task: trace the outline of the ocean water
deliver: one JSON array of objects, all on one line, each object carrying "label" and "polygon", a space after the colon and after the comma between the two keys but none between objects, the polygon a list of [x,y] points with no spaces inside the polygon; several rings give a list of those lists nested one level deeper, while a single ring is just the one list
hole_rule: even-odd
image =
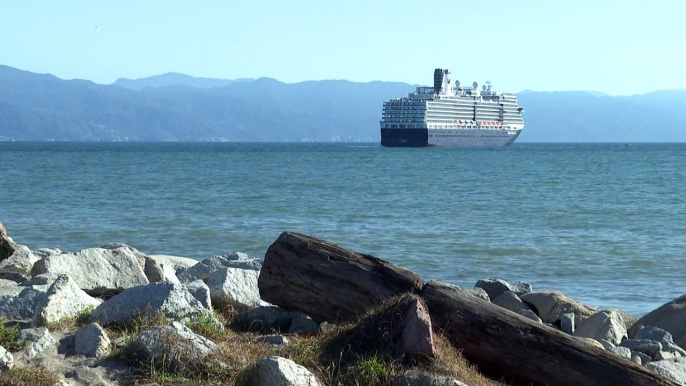
[{"label": "ocean water", "polygon": [[424,277],[470,287],[480,278],[491,277],[532,282],[535,290],[558,290],[580,301],[603,308],[622,308],[639,316],[686,292],[686,144],[516,144],[509,148],[482,150],[429,148],[391,149],[374,144],[254,144],[38,143],[0,143],[0,219],[17,242],[34,248],[56,247],[69,251],[116,242],[131,244],[146,254],[172,254],[200,259],[237,250],[261,257],[281,232],[288,230],[317,236],[358,251],[371,254],[416,271]]}]

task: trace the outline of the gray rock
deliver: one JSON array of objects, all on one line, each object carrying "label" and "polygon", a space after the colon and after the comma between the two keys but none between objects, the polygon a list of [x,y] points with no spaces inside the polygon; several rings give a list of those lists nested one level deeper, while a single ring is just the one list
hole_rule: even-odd
[{"label": "gray rock", "polygon": [[608,310],[604,310],[594,314],[581,323],[574,334],[575,336],[591,338],[598,340],[606,340],[616,345],[620,344],[627,336],[627,332],[622,317],[616,311]]},{"label": "gray rock", "polygon": [[28,277],[22,274],[14,272],[0,272],[0,280],[7,281],[11,281],[17,284],[23,283],[28,280]]},{"label": "gray rock", "polygon": [[18,286],[12,287],[0,287],[0,317],[16,320],[31,320],[36,312],[36,310],[44,301],[47,292],[50,286],[45,285],[41,286],[37,285],[30,287],[22,287]]},{"label": "gray rock", "polygon": [[493,304],[495,304],[499,306],[514,312],[517,313],[522,310],[531,310],[530,306],[522,301],[515,293],[510,291],[506,291],[496,299],[492,300]]},{"label": "gray rock", "polygon": [[153,328],[142,333],[129,346],[130,351],[140,360],[148,363],[153,362],[161,364],[167,371],[176,372],[192,371],[207,368],[208,362],[206,358],[217,350],[217,345],[211,341],[195,333],[179,322],[172,322],[169,326]]},{"label": "gray rock", "polygon": [[628,348],[633,351],[641,352],[649,356],[654,359],[658,353],[662,350],[662,345],[658,342],[647,340],[628,339],[620,342],[620,347],[624,347]]},{"label": "gray rock", "polygon": [[253,369],[249,386],[320,386],[322,385],[312,373],[304,367],[299,365],[288,359],[280,357],[270,357],[259,360]]},{"label": "gray rock", "polygon": [[[575,314],[573,313],[566,313],[561,315],[560,323],[561,327],[561,331],[562,331],[573,336],[575,332]],[[586,337],[595,339],[595,337],[590,336],[586,336]]]},{"label": "gray rock", "polygon": [[162,267],[155,260],[150,258],[146,256],[144,259],[144,273],[149,282],[150,283],[154,283],[164,281],[166,280]]},{"label": "gray rock", "polygon": [[518,295],[522,295],[526,293],[532,292],[532,286],[530,283],[524,282],[517,282],[517,283],[510,285],[511,289],[511,291]]},{"label": "gray rock", "polygon": [[405,374],[393,377],[391,381],[391,386],[469,386],[464,383],[456,379],[450,377],[434,374],[412,371]]},{"label": "gray rock", "polygon": [[233,268],[223,268],[214,272],[208,277],[207,284],[210,289],[212,299],[219,302],[227,302],[239,308],[252,308],[260,306],[267,306],[270,304],[260,299],[258,284],[259,271],[249,269]]},{"label": "gray rock", "polygon": [[37,275],[32,278],[25,281],[20,284],[22,286],[47,285],[52,285],[55,281],[61,274],[53,273],[46,273]]},{"label": "gray rock", "polygon": [[176,272],[178,279],[183,283],[199,280],[207,281],[209,276],[213,273],[224,268],[235,268],[260,271],[262,264],[261,260],[240,252],[233,252],[235,253],[224,255],[211,257],[201,261],[192,267],[181,271]]},{"label": "gray rock", "polygon": [[319,325],[315,321],[308,317],[302,315],[296,312],[291,319],[290,325],[288,329],[288,334],[308,334],[317,332],[319,329]]},{"label": "gray rock", "polygon": [[626,347],[615,347],[611,348],[607,348],[607,351],[613,352],[614,354],[618,355],[627,359],[631,359],[632,353],[631,349],[630,349]]},{"label": "gray rock", "polygon": [[645,315],[632,325],[628,332],[629,338],[634,338],[640,326],[651,326],[660,328],[671,333],[675,344],[686,350],[686,295],[682,295]]},{"label": "gray rock", "polygon": [[174,269],[173,265],[161,263],[160,266],[162,270],[163,277],[163,281],[167,281],[175,283],[180,283],[179,279],[177,278],[175,269]]},{"label": "gray rock", "polygon": [[20,283],[16,283],[18,282],[12,280],[0,279],[0,287],[15,287]]},{"label": "gray rock", "polygon": [[596,340],[591,338],[580,337],[576,338],[579,339],[583,341],[587,344],[591,345],[602,350],[605,350],[603,344]]},{"label": "gray rock", "polygon": [[169,282],[161,282],[130,288],[115,296],[96,308],[91,317],[91,321],[96,321],[103,325],[108,325],[114,323],[128,323],[135,314],[143,312],[158,312],[173,320],[187,321],[201,314],[209,312],[198,300],[193,297],[183,285]]},{"label": "gray rock", "polygon": [[12,354],[4,348],[5,347],[0,346],[0,370],[6,370],[11,369],[14,365],[14,358]]},{"label": "gray rock", "polygon": [[46,273],[63,274],[68,274],[78,283],[79,287],[88,293],[96,296],[106,294],[119,293],[125,289],[150,283],[143,269],[145,261],[142,254],[133,248],[128,246],[117,244],[112,244],[99,248],[92,248],[73,253],[65,253],[58,255],[52,255],[36,262],[32,271],[34,275]]},{"label": "gray rock", "polygon": [[652,371],[676,382],[683,385],[686,385],[686,364],[668,361],[655,361],[648,363],[645,367]]},{"label": "gray rock", "polygon": [[647,355],[641,352],[633,351],[631,353],[631,360],[638,364],[646,366],[645,365],[647,364],[651,362],[652,362],[652,358],[651,358]]},{"label": "gray rock", "polygon": [[258,341],[266,343],[275,346],[284,346],[289,344],[289,341],[285,336],[281,335],[272,335],[270,336],[266,336],[260,337],[259,336]]},{"label": "gray rock", "polygon": [[0,272],[8,272],[17,273],[26,276],[31,276],[32,267],[40,259],[34,255],[29,248],[23,245],[14,245],[15,252],[5,260],[0,261]]},{"label": "gray rock", "polygon": [[173,267],[175,272],[192,267],[200,261],[191,258],[168,255],[150,255],[148,256],[162,266],[165,265]]},{"label": "gray rock", "polygon": [[490,299],[496,299],[504,293],[511,290],[510,286],[505,280],[491,278],[487,278],[476,281],[475,288],[482,288],[487,292]]},{"label": "gray rock", "polygon": [[212,305],[211,301],[210,290],[206,283],[201,280],[198,280],[185,284],[185,286],[189,293],[195,298],[208,310],[212,310]]},{"label": "gray rock", "polygon": [[69,318],[75,317],[81,312],[90,308],[94,309],[101,304],[101,300],[93,298],[80,289],[74,280],[69,275],[60,275],[50,287],[47,292],[41,304],[37,307],[33,320],[34,325],[45,326]]},{"label": "gray rock", "polygon": [[526,317],[534,321],[539,323],[543,323],[541,319],[531,310],[520,310],[518,313],[521,315]]},{"label": "gray rock", "polygon": [[606,340],[602,339],[598,341],[603,345],[603,346],[606,350],[611,351],[616,347],[616,345]]},{"label": "gray rock", "polygon": [[649,326],[638,326],[635,332],[634,339],[645,340],[650,340],[659,342],[664,343],[673,343],[673,338],[671,333],[660,328]]},{"label": "gray rock", "polygon": [[520,298],[532,308],[544,322],[554,324],[559,322],[562,314],[573,312],[575,315],[575,325],[579,325],[587,318],[596,313],[596,310],[566,297],[561,292],[553,291],[541,291],[539,292],[532,292],[521,295]]},{"label": "gray rock", "polygon": [[47,328],[32,328],[20,330],[19,341],[24,344],[24,352],[28,358],[33,358],[37,355],[45,351],[47,348],[55,345],[56,341]]},{"label": "gray rock", "polygon": [[491,300],[489,296],[486,291],[481,288],[475,288],[461,290],[465,293],[471,296],[473,296],[484,300],[489,301]]},{"label": "gray rock", "polygon": [[34,255],[40,259],[43,259],[49,256],[62,254],[63,253],[60,249],[56,248],[41,248],[39,249],[31,251]]},{"label": "gray rock", "polygon": [[92,323],[79,329],[74,335],[75,350],[77,354],[81,354],[87,357],[92,357],[100,359],[109,355],[111,351],[110,344],[110,340],[105,330],[97,323]]},{"label": "gray rock", "polygon": [[669,360],[673,361],[682,356],[678,353],[665,351],[660,351],[655,355],[654,360],[656,361],[665,360]]}]

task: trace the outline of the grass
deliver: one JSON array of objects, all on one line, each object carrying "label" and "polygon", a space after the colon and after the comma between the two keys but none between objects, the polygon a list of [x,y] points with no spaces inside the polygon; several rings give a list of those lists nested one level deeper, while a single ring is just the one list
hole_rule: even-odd
[{"label": "grass", "polygon": [[7,320],[0,317],[0,345],[9,351],[18,351],[22,349],[24,345],[19,342],[20,328],[20,324],[15,324],[9,327],[7,325]]},{"label": "grass", "polygon": [[412,372],[417,372],[449,376],[460,380],[472,386],[501,386],[506,385],[484,377],[439,333],[434,333],[434,343],[437,353],[435,358],[417,363],[407,360],[398,349],[401,329],[405,311],[413,298],[408,295],[388,301],[354,324],[338,325],[324,333],[311,336],[290,335],[288,346],[276,347],[259,341],[260,333],[242,331],[234,322],[238,310],[228,305],[215,305],[215,317],[230,328],[219,331],[209,315],[199,315],[187,326],[218,344],[218,351],[203,360],[202,366],[190,366],[180,370],[162,363],[135,361],[130,362],[137,371],[140,382],[162,385],[230,385],[244,386],[250,383],[255,363],[264,357],[279,356],[287,358],[307,368],[326,386],[373,386],[388,385],[394,377]]},{"label": "grass", "polygon": [[77,329],[88,324],[91,314],[94,312],[95,308],[94,306],[89,306],[85,309],[80,311],[73,317],[64,318],[59,321],[51,323],[45,326],[50,331],[73,330]]},{"label": "grass", "polygon": [[13,367],[12,369],[0,372],[0,385],[25,386],[53,386],[59,383],[61,379],[59,375],[50,371],[40,368]]}]

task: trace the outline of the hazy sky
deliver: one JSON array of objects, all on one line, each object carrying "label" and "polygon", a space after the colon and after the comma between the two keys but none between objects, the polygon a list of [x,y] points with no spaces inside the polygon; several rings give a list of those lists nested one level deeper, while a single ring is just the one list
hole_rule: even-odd
[{"label": "hazy sky", "polygon": [[119,77],[136,78],[171,72],[218,78],[270,77],[287,82],[327,79],[398,81],[430,85],[435,67],[449,68],[463,84],[490,79],[498,90],[514,92],[525,90],[595,90],[613,94],[634,94],[669,88],[686,89],[686,0],[572,0],[400,1],[350,0],[335,2],[317,0],[253,1],[134,1],[4,0],[0,2],[0,63],[29,71],[54,74],[64,79],[81,78],[109,84]]}]

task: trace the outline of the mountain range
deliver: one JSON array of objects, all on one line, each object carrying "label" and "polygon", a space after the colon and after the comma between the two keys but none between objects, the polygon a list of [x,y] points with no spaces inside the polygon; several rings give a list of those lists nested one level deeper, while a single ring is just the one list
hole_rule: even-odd
[{"label": "mountain range", "polygon": [[[119,79],[111,85],[103,85],[84,80],[64,80],[48,74],[38,74],[0,65],[0,140],[63,141],[363,141],[378,142],[381,108],[384,100],[405,95],[414,90],[415,85],[396,82],[377,82],[359,83],[342,80],[310,81],[288,84],[269,78],[232,80],[192,77],[187,75],[172,73],[141,79]],[[626,96],[609,96],[596,92],[543,92],[525,91],[518,93],[520,105],[525,107],[525,129],[517,142],[686,142],[686,90],[664,90],[642,95]]]}]

